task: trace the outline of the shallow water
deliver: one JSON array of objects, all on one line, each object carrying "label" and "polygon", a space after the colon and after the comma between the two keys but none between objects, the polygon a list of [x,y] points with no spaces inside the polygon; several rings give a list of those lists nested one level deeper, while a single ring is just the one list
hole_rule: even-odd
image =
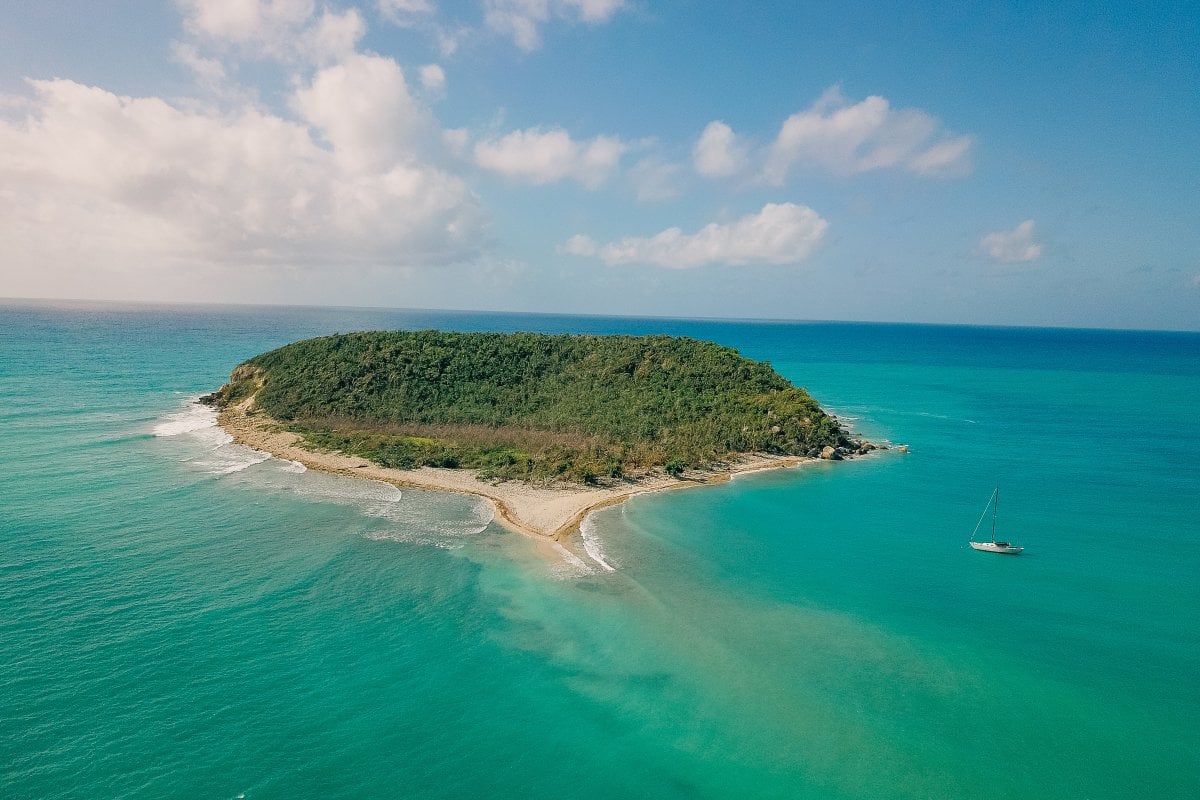
[{"label": "shallow water", "polygon": [[[1192,797],[1200,794],[1195,723],[1200,707],[1200,555],[1190,547],[1200,486],[1200,335],[832,324],[788,324],[294,308],[200,308],[9,302],[0,309],[0,783],[5,797],[528,797]],[[912,452],[747,475],[724,485],[645,496],[593,515],[564,559],[500,528],[483,502],[319,474],[232,444],[190,400],[217,387],[239,360],[298,338],[343,330],[398,328],[674,333],[723,342],[771,363],[869,436],[909,444]],[[965,542],[994,486],[1001,486],[1000,531],[1029,548],[1019,559],[975,552]]]}]

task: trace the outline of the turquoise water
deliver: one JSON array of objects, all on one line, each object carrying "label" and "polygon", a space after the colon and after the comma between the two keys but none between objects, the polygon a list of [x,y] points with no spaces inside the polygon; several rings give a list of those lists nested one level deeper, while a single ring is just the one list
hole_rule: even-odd
[{"label": "turquoise water", "polygon": [[[1200,553],[1196,548],[1200,466],[1200,335],[838,324],[787,324],[296,308],[161,307],[8,302],[0,307],[0,790],[2,797],[391,797],[1188,798],[1200,795]],[[910,444],[910,453],[740,477],[727,485],[643,497],[594,515],[573,547],[577,562],[554,558],[491,522],[489,509],[471,500],[319,475],[229,444],[191,399],[218,386],[240,359],[301,337],[343,330],[397,328],[677,333],[719,341],[769,361],[868,436]],[[994,485],[1001,486],[1000,532],[1028,546],[1020,559],[973,552],[965,543]]]}]

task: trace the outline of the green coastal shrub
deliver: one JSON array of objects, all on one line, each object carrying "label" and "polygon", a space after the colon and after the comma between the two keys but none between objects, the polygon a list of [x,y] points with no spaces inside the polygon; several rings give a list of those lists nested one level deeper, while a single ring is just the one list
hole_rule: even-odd
[{"label": "green coastal shrub", "polygon": [[256,393],[255,406],[303,435],[309,446],[358,454],[384,466],[410,469],[420,465],[477,468],[486,480],[518,479],[538,482],[618,480],[659,466],[676,476],[686,468],[722,461],[734,453],[757,452],[799,455],[845,440],[844,432],[803,389],[793,386],[766,363],[743,358],[735,349],[682,337],[461,333],[420,331],[352,333],[300,341],[252,358],[237,368],[220,394],[224,403]]}]

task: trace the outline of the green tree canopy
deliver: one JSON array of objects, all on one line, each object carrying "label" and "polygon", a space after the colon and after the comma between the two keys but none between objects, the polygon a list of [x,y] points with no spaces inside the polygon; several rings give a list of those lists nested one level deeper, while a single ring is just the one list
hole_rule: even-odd
[{"label": "green tree canopy", "polygon": [[743,358],[735,349],[683,337],[463,333],[423,331],[351,333],[300,341],[252,358],[237,368],[221,395],[225,403],[256,392],[256,407],[304,434],[313,445],[355,452],[387,466],[439,465],[480,467],[485,476],[536,480],[612,478],[670,464],[703,465],[748,452],[805,455],[846,442],[845,434],[803,389],[793,386],[766,363]]}]

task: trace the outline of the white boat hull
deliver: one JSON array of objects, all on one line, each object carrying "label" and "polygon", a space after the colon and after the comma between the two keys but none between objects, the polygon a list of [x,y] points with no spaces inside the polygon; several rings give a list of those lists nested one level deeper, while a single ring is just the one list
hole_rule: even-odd
[{"label": "white boat hull", "polygon": [[1005,554],[1020,554],[1024,548],[1003,542],[981,542],[969,541],[971,547],[977,550]]}]

